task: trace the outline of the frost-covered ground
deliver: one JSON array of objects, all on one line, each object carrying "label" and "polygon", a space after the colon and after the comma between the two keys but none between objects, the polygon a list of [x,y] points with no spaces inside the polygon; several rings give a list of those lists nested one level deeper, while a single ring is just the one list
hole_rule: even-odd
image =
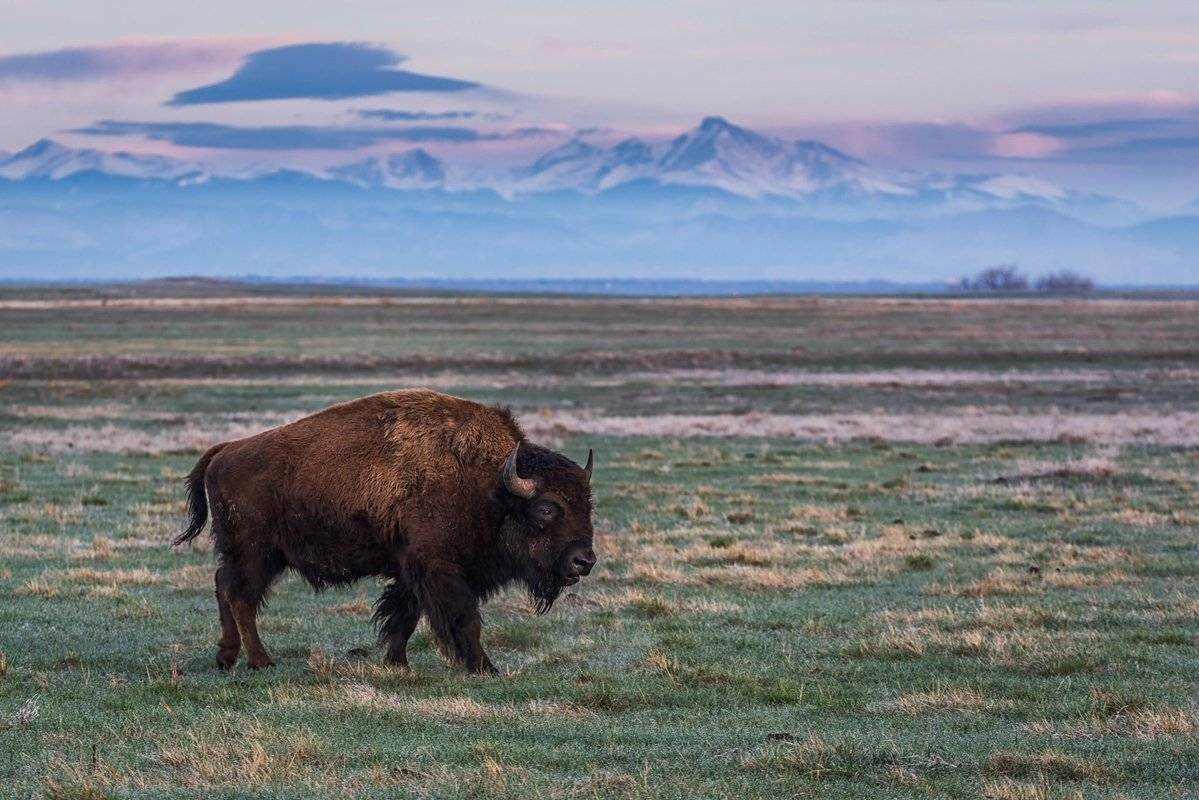
[{"label": "frost-covered ground", "polygon": [[[234,287],[176,288],[159,303],[100,303],[92,292],[13,290],[0,299],[0,787],[17,797],[810,797],[1187,798],[1199,776],[1199,625],[1199,314],[1191,302],[986,302],[784,299],[691,301],[397,298],[395,303],[310,301],[287,289],[261,303]],[[212,664],[217,625],[207,538],[180,552],[166,545],[183,520],[182,477],[203,448],[363,394],[413,384],[513,406],[531,436],[579,457],[595,447],[599,567],[542,618],[515,591],[488,604],[484,640],[504,674],[483,680],[448,672],[425,632],[417,633],[411,673],[383,666],[369,623],[376,583],[315,596],[296,580],[283,580],[261,623],[279,666],[267,672],[220,674]]]}]

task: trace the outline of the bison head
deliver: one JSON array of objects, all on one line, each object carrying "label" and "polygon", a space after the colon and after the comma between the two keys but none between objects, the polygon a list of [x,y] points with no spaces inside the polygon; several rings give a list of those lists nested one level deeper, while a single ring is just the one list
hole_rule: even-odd
[{"label": "bison head", "polygon": [[540,613],[549,610],[562,587],[576,584],[582,576],[589,574],[597,560],[593,549],[592,508],[590,487],[593,459],[590,450],[585,468],[546,448],[519,442],[503,464],[501,491],[508,512],[504,524],[504,545],[520,568]]}]

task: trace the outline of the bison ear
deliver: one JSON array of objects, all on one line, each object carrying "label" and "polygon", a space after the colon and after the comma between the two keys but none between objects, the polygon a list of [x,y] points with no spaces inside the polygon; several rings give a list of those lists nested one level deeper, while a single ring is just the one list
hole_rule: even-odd
[{"label": "bison ear", "polygon": [[517,470],[517,460],[520,448],[519,440],[513,450],[504,463],[502,472],[504,485],[509,492],[525,499],[530,499],[536,494],[537,485],[534,480],[520,477]]},{"label": "bison ear", "polygon": [[594,459],[593,454],[593,450],[589,448],[588,456],[584,470],[589,484],[592,476]]}]

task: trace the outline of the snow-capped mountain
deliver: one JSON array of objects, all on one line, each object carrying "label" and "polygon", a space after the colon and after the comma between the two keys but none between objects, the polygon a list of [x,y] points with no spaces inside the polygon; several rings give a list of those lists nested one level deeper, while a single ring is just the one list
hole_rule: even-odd
[{"label": "snow-capped mountain", "polygon": [[93,173],[130,178],[161,180],[175,180],[198,177],[204,173],[203,167],[193,163],[156,155],[140,155],[123,152],[113,153],[91,149],[76,149],[67,147],[48,139],[43,139],[0,162],[0,178],[11,180],[29,180],[38,179],[59,180],[81,173]]},{"label": "snow-capped mountain", "polygon": [[929,281],[949,279],[997,264],[1014,263],[1030,274],[1074,267],[1100,281],[1115,281],[1134,263],[1149,282],[1193,283],[1194,253],[1199,247],[1199,214],[1151,219],[1104,196],[1075,193],[1034,177],[988,174],[936,174],[878,168],[819,142],[769,137],[713,117],[670,141],[627,139],[611,146],[577,138],[516,169],[441,162],[422,149],[380,154],[349,163],[318,163],[315,155],[260,151],[259,160],[211,167],[162,157],[71,148],[45,140],[0,161],[0,278],[39,275],[82,278],[176,274],[220,274],[397,276],[553,275],[560,278],[634,274],[696,278],[869,278],[888,274]]},{"label": "snow-capped mountain", "polygon": [[600,194],[617,202],[650,198],[691,212],[727,210],[727,200],[750,206],[770,204],[829,219],[902,219],[1027,206],[1048,208],[1102,224],[1121,224],[1146,218],[1137,209],[1109,198],[1070,192],[1037,177],[997,174],[931,174],[873,166],[816,140],[790,140],[758,133],[713,115],[672,140],[655,142],[632,138],[605,147],[577,137],[541,155],[527,166],[483,172],[462,164],[445,164],[422,149],[373,156],[354,162],[325,166],[301,165],[265,158],[256,163],[215,167],[159,156],[71,148],[46,139],[0,161],[0,179],[58,181],[85,174],[169,182],[185,188],[219,178],[245,184],[310,185],[328,182],[373,189],[463,192],[485,190],[516,202],[550,192],[577,194],[582,199]]},{"label": "snow-capped mountain", "polygon": [[[874,215],[961,211],[1026,204],[1060,207],[1084,199],[1042,179],[1015,175],[942,175],[878,168],[818,141],[785,139],[763,135],[718,117],[707,117],[700,125],[668,142],[653,144],[630,138],[606,149],[576,138],[512,173],[509,193],[520,197],[553,190],[596,194],[631,184],[717,190],[751,200],[782,199],[797,201],[808,206]],[[1084,198],[1094,209],[1097,198]]]},{"label": "snow-capped mountain", "polygon": [[595,189],[597,177],[601,172],[608,153],[601,148],[576,138],[544,154],[528,166],[514,171],[513,175],[516,186],[526,193],[559,189]]},{"label": "snow-capped mountain", "polygon": [[351,183],[363,187],[376,188],[383,187],[395,189],[436,189],[444,187],[446,176],[444,167],[441,162],[422,149],[414,149],[405,152],[367,159],[330,168],[327,172],[331,178]]},{"label": "snow-capped mountain", "polygon": [[632,138],[605,149],[577,139],[547,153],[532,164],[514,173],[514,188],[519,194],[562,189],[597,193],[632,181],[651,181],[664,185],[716,188],[742,197],[757,198],[768,196],[798,197],[835,189],[847,194],[912,194],[912,190],[895,181],[893,177],[818,141],[789,141],[756,133],[719,117],[708,117],[696,128],[665,143],[653,145]]}]

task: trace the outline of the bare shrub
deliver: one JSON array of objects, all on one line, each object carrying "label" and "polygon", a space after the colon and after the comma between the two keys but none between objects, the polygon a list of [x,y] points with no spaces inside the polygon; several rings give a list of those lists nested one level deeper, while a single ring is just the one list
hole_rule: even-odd
[{"label": "bare shrub", "polygon": [[1026,291],[1029,287],[1028,279],[1020,273],[1015,265],[1000,265],[984,269],[972,277],[964,277],[960,280],[957,288],[970,292],[1011,292]]},{"label": "bare shrub", "polygon": [[1042,292],[1056,294],[1087,293],[1093,291],[1095,287],[1092,279],[1071,270],[1060,270],[1060,271],[1044,275],[1038,278],[1035,284],[1035,290]]}]

